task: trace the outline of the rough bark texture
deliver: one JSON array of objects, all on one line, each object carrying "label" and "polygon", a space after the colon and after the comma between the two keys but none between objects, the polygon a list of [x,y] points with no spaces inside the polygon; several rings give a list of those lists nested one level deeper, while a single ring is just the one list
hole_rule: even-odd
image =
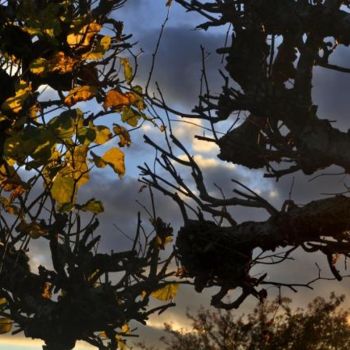
[{"label": "rough bark texture", "polygon": [[[199,27],[207,29],[211,27],[230,23],[233,29],[231,45],[217,51],[226,54],[226,69],[232,79],[240,85],[241,90],[236,90],[225,86],[216,108],[211,104],[207,104],[218,113],[216,118],[208,118],[215,122],[226,119],[239,110],[249,111],[251,115],[243,125],[228,133],[217,142],[221,149],[220,158],[252,168],[270,168],[272,162],[292,161],[291,172],[301,169],[306,175],[333,165],[338,165],[348,173],[350,169],[350,154],[346,151],[350,145],[350,135],[338,130],[317,114],[317,107],[313,103],[311,94],[312,86],[313,68],[318,65],[331,69],[349,71],[345,68],[335,66],[329,63],[329,58],[338,44],[350,45],[350,14],[340,7],[345,1],[296,1],[292,0],[276,1],[227,1],[223,3],[219,1],[208,2],[179,0],[178,2],[190,10],[197,11],[210,17],[209,21]],[[278,127],[282,122],[290,131],[288,135],[281,135]],[[254,138],[247,132],[248,125],[254,118]],[[207,117],[205,111],[197,108],[203,118]],[[277,36],[283,41],[275,48]],[[246,150],[240,154],[235,145]],[[241,155],[247,151],[246,158]],[[261,122],[255,122],[259,117]],[[330,37],[335,43],[330,42]]]},{"label": "rough bark texture", "polygon": [[[350,134],[336,129],[329,120],[337,116],[320,116],[312,98],[313,73],[316,66],[350,74],[350,68],[338,66],[330,62],[330,58],[339,45],[350,46],[350,1],[330,0],[321,1],[317,0],[231,0],[221,1],[175,0],[186,9],[197,12],[207,21],[197,27],[207,30],[214,27],[230,24],[231,40],[226,47],[216,50],[226,57],[226,75],[222,91],[219,96],[213,96],[210,92],[201,96],[199,105],[193,111],[197,114],[187,116],[209,121],[214,129],[216,123],[239,117],[244,120],[220,138],[213,132],[213,139],[200,137],[217,143],[220,149],[219,159],[246,166],[251,169],[265,169],[265,176],[277,179],[300,170],[307,175],[335,164],[344,169],[345,174],[350,174]],[[237,307],[249,294],[263,299],[264,291],[257,291],[255,287],[264,282],[265,275],[255,279],[249,276],[249,270],[259,261],[252,258],[255,248],[268,252],[279,262],[287,260],[289,250],[283,256],[274,253],[277,248],[295,249],[301,247],[308,252],[320,251],[325,254],[331,271],[336,279],[342,279],[335,265],[335,254],[342,254],[346,257],[350,255],[349,235],[350,199],[345,194],[311,202],[299,208],[290,200],[286,201],[282,209],[278,210],[245,185],[235,181],[234,197],[214,197],[207,189],[199,166],[181,142],[171,135],[172,142],[187,158],[178,158],[170,145],[164,150],[146,137],[146,141],[162,153],[158,163],[172,176],[173,183],[163,179],[148,167],[142,167],[144,181],[172,198],[179,204],[185,223],[179,232],[177,243],[177,254],[188,275],[194,278],[197,291],[212,285],[220,286],[221,290],[212,300],[213,305],[220,307]],[[227,208],[236,205],[266,209],[270,217],[264,222],[249,221],[239,224]],[[184,181],[173,165],[174,161],[189,168],[197,188],[196,194]],[[242,295],[230,305],[225,305],[222,301],[228,290],[242,287]],[[204,220],[205,214],[214,216],[218,222]],[[189,209],[198,216],[197,220],[190,219]],[[179,194],[189,199],[183,201]],[[229,224],[222,225],[223,220]],[[274,283],[280,287],[284,284]]]}]

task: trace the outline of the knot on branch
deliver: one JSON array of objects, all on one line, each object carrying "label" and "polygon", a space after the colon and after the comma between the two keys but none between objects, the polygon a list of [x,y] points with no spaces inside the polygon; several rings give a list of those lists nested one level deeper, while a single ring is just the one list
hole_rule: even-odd
[{"label": "knot on branch", "polygon": [[217,142],[221,151],[218,157],[223,160],[242,165],[254,169],[260,168],[265,166],[267,162],[266,146],[264,142],[261,133],[262,124],[261,121],[265,121],[265,118],[262,118],[250,116],[241,125],[225,135]]},{"label": "knot on branch", "polygon": [[206,287],[216,285],[220,286],[224,284],[233,288],[240,285],[245,280],[249,278],[248,273],[250,266],[252,255],[252,250],[242,244],[236,244],[232,239],[231,235],[213,222],[204,220],[194,221],[190,220],[185,226],[181,228],[178,234],[176,242],[177,256],[189,276],[194,278],[195,287],[198,292],[202,291]]}]

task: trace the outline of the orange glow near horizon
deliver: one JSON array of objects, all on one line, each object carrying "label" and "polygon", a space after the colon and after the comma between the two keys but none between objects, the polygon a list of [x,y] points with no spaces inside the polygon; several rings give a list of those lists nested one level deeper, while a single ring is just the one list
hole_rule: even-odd
[{"label": "orange glow near horizon", "polygon": [[[5,346],[17,346],[22,348],[31,349],[41,350],[42,348],[43,342],[39,340],[29,339],[21,337],[13,336],[1,336],[0,339],[0,349],[5,349]],[[91,350],[95,348],[83,342],[78,342],[75,348],[75,350]]]}]

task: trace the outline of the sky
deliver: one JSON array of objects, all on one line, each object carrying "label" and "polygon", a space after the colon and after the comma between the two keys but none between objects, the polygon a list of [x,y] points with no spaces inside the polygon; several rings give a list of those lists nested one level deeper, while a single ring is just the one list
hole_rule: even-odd
[{"label": "sky", "polygon": [[[196,104],[199,91],[200,68],[200,46],[204,45],[208,56],[206,63],[208,78],[212,91],[218,91],[223,83],[218,70],[224,68],[221,57],[214,52],[216,48],[224,46],[226,33],[225,28],[208,32],[195,30],[195,26],[201,23],[201,18],[195,14],[187,13],[175,3],[171,8],[169,16],[156,60],[153,82],[157,81],[170,105],[187,112]],[[344,185],[349,179],[342,176],[321,177],[313,181],[299,173],[292,177],[282,178],[278,183],[265,179],[261,171],[250,171],[245,168],[222,162],[216,157],[219,151],[215,145],[193,140],[194,135],[203,133],[202,129],[193,125],[174,122],[174,133],[181,140],[196,154],[196,160],[203,170],[208,187],[214,191],[214,182],[229,194],[233,188],[230,179],[235,178],[261,194],[279,208],[288,197],[293,180],[293,200],[298,204],[304,204],[312,199],[323,198],[323,192],[337,192],[344,189]],[[134,232],[137,212],[140,208],[135,201],[147,202],[146,194],[139,193],[138,171],[136,166],[145,161],[152,162],[154,151],[144,144],[142,137],[143,132],[153,139],[160,140],[162,136],[157,129],[145,124],[141,131],[132,135],[133,143],[126,153],[127,175],[120,180],[111,175],[100,172],[94,173],[90,182],[85,188],[83,197],[89,198],[96,195],[104,201],[106,212],[102,214],[100,230],[103,234],[101,249],[120,249],[128,246],[129,242],[114,226],[117,226],[126,232]],[[125,33],[133,33],[134,50],[140,53],[138,79],[141,85],[146,81],[159,32],[166,15],[165,0],[129,0],[123,8],[115,13],[115,18],[125,22]],[[350,82],[346,75],[323,70],[315,70],[313,97],[322,117],[336,121],[336,126],[343,130],[349,129],[348,114],[348,94]],[[209,307],[212,290],[199,294],[194,292],[191,287],[182,286],[176,299],[177,306],[158,316],[151,317],[147,327],[137,325],[140,339],[151,345],[157,343],[164,322],[171,322],[175,328],[190,329],[190,323],[186,317],[186,309],[195,311],[202,305]],[[319,263],[328,274],[323,258],[296,252],[296,260],[270,270],[270,280],[279,279],[286,281],[309,281],[317,272],[314,262]],[[340,283],[321,282],[315,285],[315,291],[301,290],[296,294],[284,293],[293,298],[295,305],[303,306],[317,295],[328,296],[332,290],[346,294],[350,287],[349,281],[345,280]],[[182,223],[175,203],[159,194],[156,198],[158,215],[166,221],[172,222],[176,228]],[[0,350],[41,349],[40,342],[4,336],[0,338]],[[235,213],[240,221],[264,219],[263,212],[238,208]],[[32,248],[37,264],[45,261],[44,244],[38,243]],[[335,59],[338,64],[349,62],[349,53],[341,48]],[[249,298],[238,312],[247,312],[256,305],[256,300]],[[82,350],[88,347],[79,344],[75,349]],[[340,169],[332,168],[326,172],[334,172]],[[270,295],[275,295],[275,290],[269,290]]]}]

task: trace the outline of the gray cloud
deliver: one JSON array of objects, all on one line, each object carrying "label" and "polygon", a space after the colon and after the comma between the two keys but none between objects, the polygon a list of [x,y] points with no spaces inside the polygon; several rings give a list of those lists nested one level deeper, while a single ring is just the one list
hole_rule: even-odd
[{"label": "gray cloud", "polygon": [[[210,82],[212,91],[218,90],[223,82],[218,72],[220,65],[221,57],[215,53],[216,49],[224,45],[225,37],[221,34],[211,34],[196,30],[188,26],[181,27],[172,27],[166,28],[156,57],[153,81],[158,82],[168,101],[172,104],[177,104],[190,109],[197,103],[199,92],[199,86],[201,71],[201,52],[200,47],[203,45],[207,54],[206,64],[208,79]],[[158,33],[157,29],[152,31],[147,31],[140,35],[140,46],[144,52],[140,59],[141,73],[146,81],[151,66],[152,56],[157,41]]]}]

